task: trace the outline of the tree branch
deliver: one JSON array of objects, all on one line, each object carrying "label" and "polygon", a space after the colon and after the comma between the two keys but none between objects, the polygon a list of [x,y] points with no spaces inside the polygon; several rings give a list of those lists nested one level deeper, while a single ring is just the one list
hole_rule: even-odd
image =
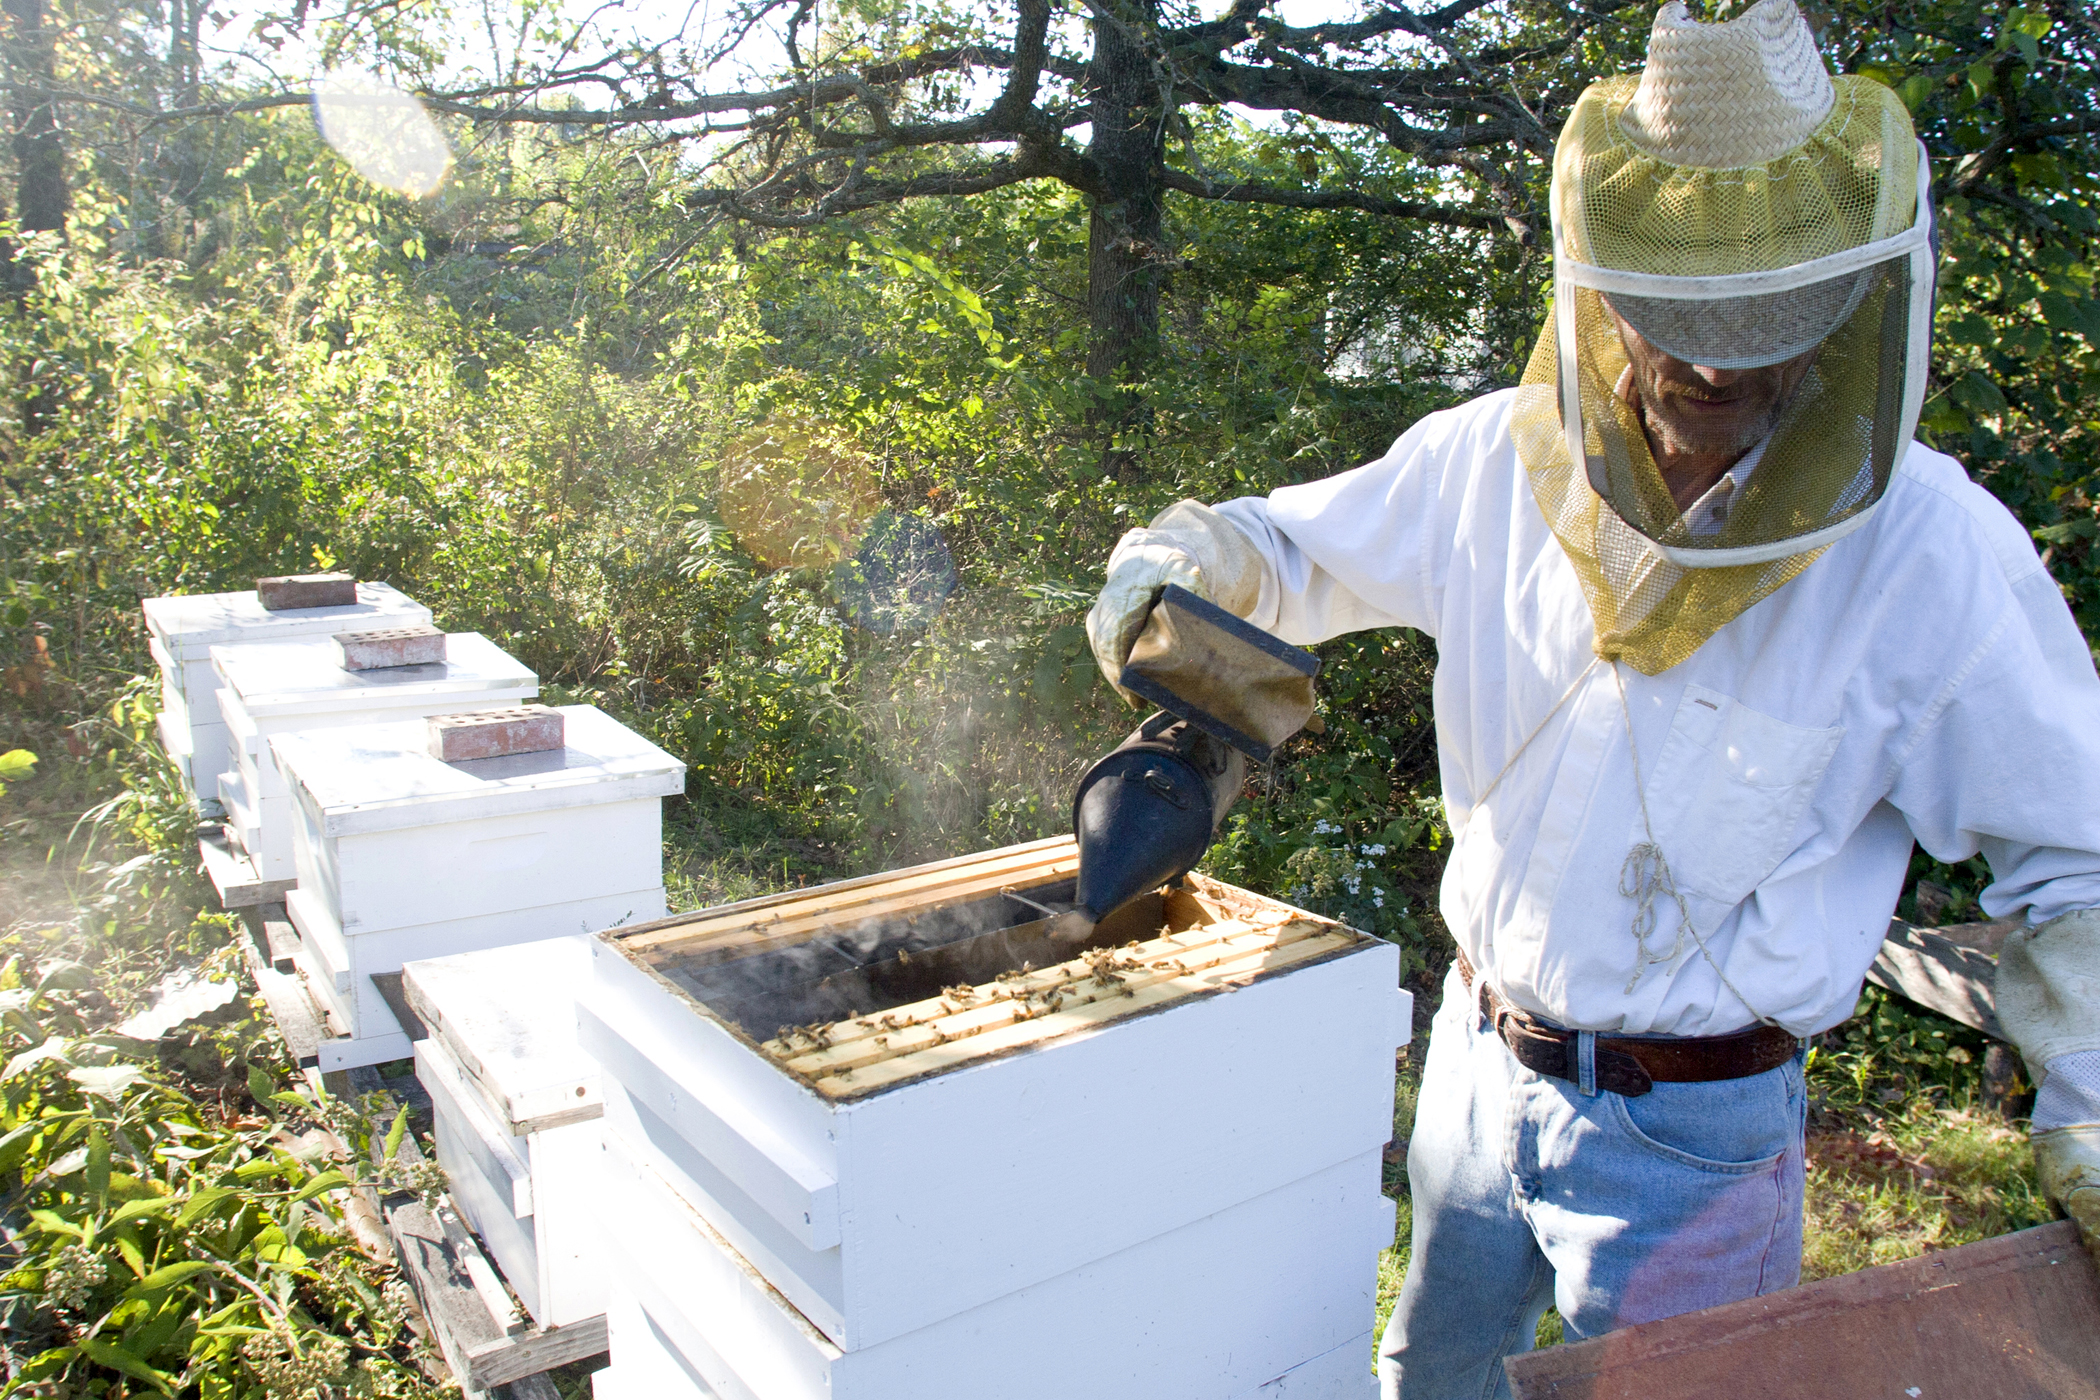
[{"label": "tree branch", "polygon": [[1207,180],[1170,167],[1166,171],[1167,188],[1206,199],[1304,209],[1354,209],[1395,218],[1486,231],[1502,230],[1506,221],[1499,215],[1430,203],[1393,199],[1357,190],[1302,190],[1250,181]]}]

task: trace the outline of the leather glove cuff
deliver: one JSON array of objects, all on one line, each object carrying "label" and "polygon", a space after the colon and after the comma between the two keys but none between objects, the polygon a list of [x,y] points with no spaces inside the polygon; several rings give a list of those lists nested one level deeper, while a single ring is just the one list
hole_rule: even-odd
[{"label": "leather glove cuff", "polygon": [[2069,912],[2038,926],[2014,931],[2000,953],[1994,998],[2000,1022],[2025,1059],[2032,1080],[2039,1086],[2046,1080],[2049,1063],[2064,1056],[2100,1049],[2100,909]]},{"label": "leather glove cuff", "polygon": [[1126,533],[1110,557],[1105,585],[1085,620],[1089,643],[1103,674],[1128,702],[1139,702],[1118,684],[1122,667],[1162,588],[1175,583],[1243,618],[1253,611],[1259,600],[1265,563],[1251,541],[1223,516],[1197,501],[1183,500],[1161,512],[1147,528]]}]

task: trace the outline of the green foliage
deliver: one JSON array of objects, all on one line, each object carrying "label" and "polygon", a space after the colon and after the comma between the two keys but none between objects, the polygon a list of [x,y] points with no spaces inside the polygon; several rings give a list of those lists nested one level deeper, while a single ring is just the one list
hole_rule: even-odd
[{"label": "green foliage", "polygon": [[1934,158],[1942,250],[1936,319],[1934,392],[1925,405],[1923,428],[1934,444],[1954,454],[2031,527],[2088,636],[2100,631],[2100,554],[2096,554],[2096,472],[2100,472],[2091,402],[2100,385],[2100,301],[2095,300],[2096,191],[2093,102],[2100,37],[2083,11],[1945,1],[1898,9],[1841,6],[1827,39],[1854,70],[1888,84],[1902,96]]},{"label": "green foliage", "polygon": [[[12,932],[0,986],[0,1185],[14,1241],[0,1283],[0,1309],[17,1363],[7,1394],[116,1394],[108,1380],[126,1377],[130,1392],[235,1397],[436,1395],[420,1367],[401,1284],[349,1242],[341,1215],[345,1190],[375,1180],[362,1119],[324,1096],[282,1089],[281,1050],[245,999],[154,1044],[130,1040],[113,1022],[112,992],[122,997],[122,958],[95,968],[51,954],[50,933]],[[238,969],[223,918],[195,922],[177,941],[206,977]],[[110,919],[93,947],[107,957],[144,931]],[[312,1127],[331,1128],[352,1150],[332,1161]]]},{"label": "green foliage", "polygon": [[[329,566],[392,582],[533,665],[550,700],[599,703],[689,763],[688,794],[667,813],[673,894],[691,904],[1064,830],[1073,780],[1137,721],[1099,683],[1079,624],[1114,538],[1174,500],[1260,493],[1367,461],[1421,415],[1514,379],[1536,332],[1545,257],[1513,239],[1327,211],[1171,199],[1160,353],[1134,383],[1103,387],[1085,376],[1087,206],[1047,182],[784,233],[709,224],[685,208],[692,173],[674,153],[622,137],[576,142],[555,128],[461,134],[455,185],[420,204],[363,189],[294,111],[139,132],[81,113],[69,236],[21,243],[36,286],[0,319],[0,359],[15,368],[0,433],[0,866],[9,894],[0,1183],[21,1248],[5,1301],[10,1335],[37,1336],[39,1377],[93,1394],[192,1387],[207,1396],[422,1387],[383,1274],[344,1242],[336,1185],[300,1193],[365,1159],[325,1162],[300,1145],[313,1125],[362,1133],[340,1105],[290,1092],[250,1007],[141,1047],[109,1030],[173,969],[238,974],[189,864],[192,814],[158,744],[140,597],[247,587],[256,575]],[[1934,157],[1945,249],[1926,430],[2032,527],[2088,635],[2100,635],[2100,462],[2095,459],[2095,31],[2078,12],[1930,0],[1902,7],[1826,6],[1829,54],[1901,93]],[[1323,646],[1322,731],[1292,741],[1237,808],[1207,868],[1399,941],[1420,987],[1449,957],[1436,897],[1449,839],[1437,795],[1429,639],[1390,631]],[[1981,1042],[1869,990],[1855,1021],[1817,1047],[1810,1071],[1828,1112],[1889,1118],[1888,1094],[1958,1113],[1981,1093]],[[1292,189],[1315,170],[1398,199],[1464,199],[1477,175],[1414,165],[1364,135],[1295,119],[1259,126],[1194,111],[1172,136],[1184,166]],[[792,472],[764,486],[851,525],[807,557],[776,550],[734,501],[739,443],[792,432],[837,447],[851,478]],[[128,18],[81,8],[68,61],[110,91],[178,87]],[[1562,89],[1637,62],[1649,15],[1623,10],[1540,60]],[[441,50],[411,11],[331,27],[327,52],[427,72]],[[1984,868],[1917,858],[1902,912],[1937,923],[1977,917]],[[1513,45],[1563,39],[1521,3],[1488,16]],[[1113,400],[1114,439],[1091,429]]]},{"label": "green foliage", "polygon": [[1919,1095],[1938,1095],[1938,1102],[1968,1105],[1985,1100],[1984,1057],[1987,1041],[1978,1031],[1914,1007],[1871,984],[1865,986],[1851,1019],[1812,1046],[1807,1067],[1809,1079],[1827,1104],[1846,1109],[1869,1108]]}]

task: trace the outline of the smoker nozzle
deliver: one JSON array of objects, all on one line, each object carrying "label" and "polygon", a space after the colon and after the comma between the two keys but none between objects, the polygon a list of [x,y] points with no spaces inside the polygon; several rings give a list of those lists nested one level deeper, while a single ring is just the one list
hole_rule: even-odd
[{"label": "smoker nozzle", "polygon": [[1080,857],[1074,900],[1078,912],[1097,923],[1142,894],[1181,878],[1202,859],[1223,816],[1238,796],[1245,780],[1247,761],[1240,753],[1184,720],[1163,712],[1153,715],[1119,747],[1092,765],[1074,795],[1073,822]]},{"label": "smoker nozzle", "polygon": [[1089,768],[1074,795],[1073,821],[1080,856],[1075,901],[1080,915],[1099,922],[1137,897],[1183,876],[1202,859],[1221,820],[1242,790],[1249,761],[1268,762],[1275,747],[1304,726],[1314,710],[1312,681],[1319,668],[1318,659],[1178,586],[1164,588],[1120,673],[1119,688],[1163,707],[1116,749]]}]

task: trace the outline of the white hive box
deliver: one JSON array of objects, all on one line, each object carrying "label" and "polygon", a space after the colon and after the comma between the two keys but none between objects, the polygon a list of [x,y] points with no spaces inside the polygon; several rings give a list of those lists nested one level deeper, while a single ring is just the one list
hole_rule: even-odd
[{"label": "white hive box", "polygon": [[[632,1293],[644,1326],[614,1321],[611,1351],[620,1370],[667,1372],[666,1352],[711,1394],[745,1400],[1061,1400],[1074,1395],[1133,1400],[1251,1400],[1284,1394],[1368,1400],[1374,1395],[1372,1322],[1378,1253],[1394,1234],[1394,1203],[1379,1194],[1380,1152],[1370,1153],[917,1330],[857,1351],[840,1350],[776,1289],[616,1130],[605,1136],[606,1168],[599,1177],[609,1255],[621,1290]],[[1083,1221],[1038,1221],[1043,1231],[1085,1231]],[[1153,1181],[1134,1190],[1172,1192],[1172,1181]],[[907,1290],[922,1280],[913,1275],[893,1284]],[[1051,1354],[1055,1365],[1028,1364]]]},{"label": "white hive box", "polygon": [[718,1396],[682,1356],[660,1326],[652,1322],[634,1296],[617,1279],[610,1285],[607,1317],[610,1352],[624,1359],[593,1374],[592,1400],[717,1400]]},{"label": "white hive box", "polygon": [[[1076,857],[1068,837],[596,935],[592,985],[578,1007],[580,1039],[604,1075],[608,1178],[643,1183],[608,1194],[652,1251],[623,1282],[649,1312],[652,1269],[663,1291],[651,1316],[710,1385],[726,1395],[982,1396],[987,1374],[939,1380],[936,1358],[1017,1369],[1038,1314],[1070,1337],[1101,1337],[1112,1358],[1080,1390],[1137,1396],[1234,1397],[1298,1372],[1303,1387],[1338,1347],[1363,1347],[1342,1395],[1366,1394],[1377,1252],[1391,1240],[1391,1213],[1378,1194],[1380,1149],[1389,1138],[1394,1049],[1408,1039],[1410,1011],[1394,946],[1202,877],[1132,907],[1071,962],[1042,956],[1035,905],[1068,900]],[[997,1394],[1074,1393],[1069,1359]],[[721,1283],[709,1305],[685,1308],[673,1281],[714,1269]],[[726,1333],[732,1293],[742,1314],[779,1322]],[[1209,1331],[1178,1300],[1233,1321]],[[1262,1299],[1258,1324],[1229,1300]]]},{"label": "white hive box", "polygon": [[209,649],[221,645],[285,640],[431,622],[430,610],[383,583],[359,582],[355,605],[271,611],[262,607],[254,591],[160,597],[143,601],[150,650],[162,676],[161,738],[164,746],[181,768],[194,798],[207,809],[217,806],[218,756],[227,750],[227,736],[215,694],[221,683],[214,672]]},{"label": "white hive box", "polygon": [[324,1071],[408,1056],[411,1046],[372,976],[400,971],[404,962],[571,935],[662,915],[661,798],[683,790],[683,764],[592,706],[560,707],[567,745],[557,750],[447,763],[427,753],[428,721],[414,720],[277,736],[270,744],[291,794],[297,886],[285,897],[303,971],[344,1038],[319,1048]]},{"label": "white hive box", "polygon": [[295,880],[289,794],[268,745],[276,735],[517,704],[537,694],[537,675],[478,633],[448,635],[444,662],[358,671],[343,670],[333,637],[214,647],[209,654],[221,687],[215,694],[229,742],[215,783],[228,825],[259,882],[275,885],[278,896]]},{"label": "white hive box", "polygon": [[411,963],[403,967],[403,995],[430,1035],[415,1043],[417,1075],[432,1099],[438,1162],[448,1174],[454,1199],[539,1327],[563,1326],[602,1315],[607,1304],[594,1198],[601,1189],[599,1127],[603,1106],[597,1067],[577,1046],[573,998],[589,975],[590,950],[579,935]]}]

